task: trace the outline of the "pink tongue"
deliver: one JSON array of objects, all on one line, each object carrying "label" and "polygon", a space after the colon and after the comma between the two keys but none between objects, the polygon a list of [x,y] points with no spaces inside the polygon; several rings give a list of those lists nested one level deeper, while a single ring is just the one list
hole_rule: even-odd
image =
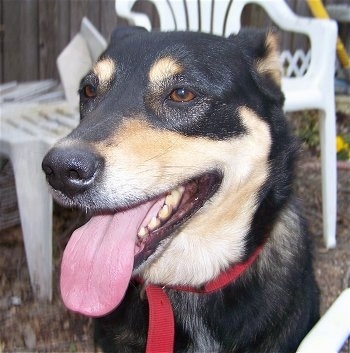
[{"label": "pink tongue", "polygon": [[96,317],[106,315],[118,305],[123,298],[129,283],[133,268],[137,232],[141,224],[154,202],[152,201],[130,210],[112,215],[105,215],[95,216],[87,223],[75,231],[71,237],[64,252],[61,267],[61,277],[60,281],[61,293],[65,305],[71,310],[90,316]]}]

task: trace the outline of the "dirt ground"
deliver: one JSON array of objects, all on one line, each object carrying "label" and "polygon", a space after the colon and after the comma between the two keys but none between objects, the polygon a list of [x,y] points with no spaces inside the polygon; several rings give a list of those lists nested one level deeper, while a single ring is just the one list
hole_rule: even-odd
[{"label": "dirt ground", "polygon": [[[94,347],[92,340],[92,324],[90,320],[71,313],[66,310],[61,302],[58,291],[58,270],[62,253],[69,229],[78,215],[56,206],[54,216],[54,294],[52,303],[39,303],[33,300],[22,239],[21,228],[17,226],[0,231],[0,352],[94,352]],[[314,268],[321,292],[321,313],[325,311],[344,288],[349,287],[350,267],[350,169],[338,168],[338,206],[337,229],[337,245],[335,249],[326,250],[322,237],[321,190],[320,163],[318,157],[304,149],[301,154],[296,185],[296,191],[304,206],[306,216],[309,222],[310,233],[314,243]],[[344,122],[350,126],[350,116]]]}]

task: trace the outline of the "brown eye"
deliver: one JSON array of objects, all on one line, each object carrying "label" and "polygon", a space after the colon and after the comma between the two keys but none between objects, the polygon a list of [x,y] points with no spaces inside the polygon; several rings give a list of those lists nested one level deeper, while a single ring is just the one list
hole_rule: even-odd
[{"label": "brown eye", "polygon": [[170,100],[174,101],[175,102],[188,102],[194,99],[195,98],[195,94],[189,90],[188,90],[184,88],[181,88],[173,90],[169,96]]},{"label": "brown eye", "polygon": [[97,94],[97,91],[96,87],[90,84],[88,84],[84,86],[82,91],[83,91],[84,96],[87,98],[95,98]]}]

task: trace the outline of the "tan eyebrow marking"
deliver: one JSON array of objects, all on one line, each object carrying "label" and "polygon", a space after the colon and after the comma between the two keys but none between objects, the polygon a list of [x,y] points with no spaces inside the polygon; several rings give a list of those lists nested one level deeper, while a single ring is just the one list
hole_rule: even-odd
[{"label": "tan eyebrow marking", "polygon": [[149,79],[151,83],[164,80],[165,79],[175,75],[183,72],[183,69],[181,65],[174,59],[170,57],[165,57],[158,59],[151,67],[149,73]]},{"label": "tan eyebrow marking", "polygon": [[115,72],[116,66],[114,62],[111,58],[106,58],[102,60],[97,62],[94,66],[92,71],[93,71],[96,76],[98,77],[99,83],[101,86],[108,84],[111,80],[112,79]]}]

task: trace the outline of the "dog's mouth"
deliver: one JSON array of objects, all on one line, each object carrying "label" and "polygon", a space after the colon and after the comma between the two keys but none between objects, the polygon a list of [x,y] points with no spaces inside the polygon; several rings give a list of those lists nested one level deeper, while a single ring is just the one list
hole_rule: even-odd
[{"label": "dog's mouth", "polygon": [[118,306],[123,298],[134,270],[139,267],[162,247],[170,236],[176,235],[176,231],[204,205],[216,192],[221,184],[222,176],[216,172],[208,172],[190,180],[169,191],[126,210],[110,214],[99,215],[92,217],[90,221],[74,232],[64,252],[61,268],[61,294],[66,306],[70,309],[89,316],[102,316],[107,314]]},{"label": "dog's mouth", "polygon": [[200,208],[201,208],[206,201],[211,198],[218,188],[221,182],[221,178],[218,173],[207,173],[197,178],[191,180],[172,190],[172,191],[161,197],[156,201],[152,211],[148,213],[138,230],[137,235],[137,240],[135,249],[136,253],[134,267],[135,269],[144,262],[149,256],[153,254],[161,241],[171,234]]}]

